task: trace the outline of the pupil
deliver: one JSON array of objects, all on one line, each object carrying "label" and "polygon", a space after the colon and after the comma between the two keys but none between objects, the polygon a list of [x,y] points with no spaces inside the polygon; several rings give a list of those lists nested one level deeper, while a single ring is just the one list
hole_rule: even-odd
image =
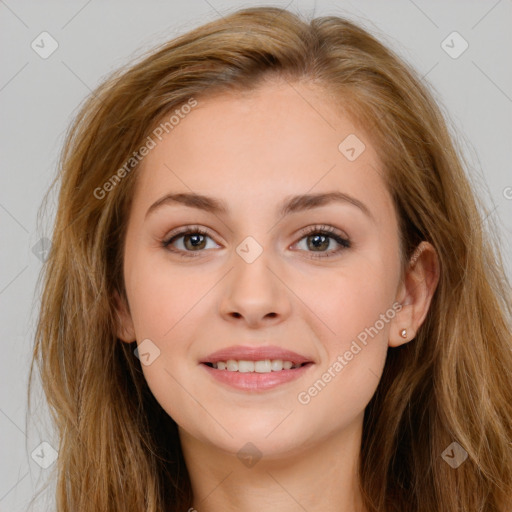
[{"label": "pupil", "polygon": [[201,244],[204,244],[204,240],[201,240],[202,237],[203,239],[203,235],[199,234],[194,234],[192,235],[188,235],[186,238],[187,241],[191,242],[192,246],[192,248],[197,248],[201,246]]},{"label": "pupil", "polygon": [[[327,248],[328,246],[328,241],[326,236],[322,235],[316,235],[310,237],[313,241],[313,247],[316,248]],[[322,239],[322,242],[320,242],[320,245],[318,245],[319,239]],[[327,240],[327,245],[326,243]]]}]

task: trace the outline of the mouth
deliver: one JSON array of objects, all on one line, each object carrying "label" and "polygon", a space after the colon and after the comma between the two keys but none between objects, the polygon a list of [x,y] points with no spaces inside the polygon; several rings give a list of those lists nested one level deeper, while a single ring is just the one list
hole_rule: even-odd
[{"label": "mouth", "polygon": [[222,371],[246,373],[264,373],[279,372],[285,370],[294,370],[306,365],[312,364],[312,362],[294,363],[288,360],[273,359],[255,360],[238,360],[231,359],[224,361],[210,362],[202,363],[211,368]]},{"label": "mouth", "polygon": [[269,390],[286,383],[298,379],[307,372],[315,363],[312,359],[292,351],[273,346],[260,346],[256,347],[244,346],[237,346],[218,351],[204,358],[200,363],[213,380],[230,389],[235,388],[239,390],[256,392]]},{"label": "mouth", "polygon": [[[255,393],[263,392],[275,389],[297,380],[304,376],[315,363],[309,362],[301,363],[293,365],[288,369],[283,366],[289,366],[290,361],[283,362],[276,360],[275,366],[276,370],[272,371],[272,360],[270,360],[270,371],[267,371],[269,367],[269,362],[264,360],[262,365],[258,364],[263,360],[252,361],[242,360],[227,360],[225,369],[214,368],[214,364],[217,366],[222,365],[223,361],[206,363],[200,365],[214,382],[224,387],[224,389]],[[278,363],[283,369],[277,369]]]}]

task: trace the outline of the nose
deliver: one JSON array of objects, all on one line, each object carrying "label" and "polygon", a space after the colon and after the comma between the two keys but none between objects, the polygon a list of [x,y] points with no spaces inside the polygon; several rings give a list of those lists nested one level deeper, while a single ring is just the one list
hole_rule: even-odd
[{"label": "nose", "polygon": [[278,324],[289,316],[291,308],[289,291],[280,272],[274,263],[271,268],[265,251],[254,261],[249,263],[235,253],[234,258],[234,267],[227,277],[220,306],[220,313],[225,320],[241,324],[245,323],[249,328],[256,328]]}]

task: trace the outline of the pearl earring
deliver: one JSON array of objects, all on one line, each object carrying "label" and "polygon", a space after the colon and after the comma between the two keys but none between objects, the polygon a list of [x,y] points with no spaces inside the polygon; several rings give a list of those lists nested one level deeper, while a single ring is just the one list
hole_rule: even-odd
[{"label": "pearl earring", "polygon": [[406,329],[402,329],[402,331],[400,333],[403,338],[406,338],[407,336],[407,331]]}]

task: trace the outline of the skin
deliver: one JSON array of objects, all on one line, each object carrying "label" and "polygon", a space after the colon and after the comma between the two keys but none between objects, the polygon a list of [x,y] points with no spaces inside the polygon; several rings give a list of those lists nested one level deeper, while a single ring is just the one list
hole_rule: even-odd
[{"label": "skin", "polygon": [[[198,105],[144,158],[128,224],[124,258],[124,274],[129,310],[118,297],[119,339],[128,342],[150,339],[161,352],[150,365],[141,365],[149,387],[164,410],[176,420],[194,492],[194,506],[199,512],[280,510],[363,511],[356,475],[364,410],[378,386],[388,349],[410,341],[424,320],[438,281],[438,265],[434,248],[424,241],[402,281],[400,272],[398,222],[391,197],[384,184],[379,159],[366,133],[332,105],[323,91],[304,83],[269,82],[250,92],[198,98]],[[233,390],[211,378],[198,361],[218,349],[239,345],[276,345],[305,355],[316,363],[300,378],[263,393]],[[371,326],[397,302],[403,306],[330,382],[305,405],[297,401],[298,394],[309,389],[365,329]],[[365,203],[372,217],[350,203],[332,203],[279,218],[277,210],[284,198],[297,194],[342,191]],[[160,207],[144,218],[149,206],[169,192],[200,193],[225,201],[230,214],[216,214],[176,203]],[[198,252],[185,236],[174,240],[175,250],[193,252],[197,257],[180,256],[160,244],[174,231],[192,224],[208,229],[208,235]],[[341,237],[350,239],[352,247],[344,248],[331,238],[319,249],[300,230],[316,224],[332,226]],[[350,134],[355,134],[367,146],[357,159],[350,162],[337,147]],[[264,250],[256,260],[248,264],[235,250],[248,235],[254,238]],[[250,468],[236,454],[250,441],[263,457]],[[331,257],[313,257],[330,251]],[[399,336],[404,327],[408,338]]]}]

